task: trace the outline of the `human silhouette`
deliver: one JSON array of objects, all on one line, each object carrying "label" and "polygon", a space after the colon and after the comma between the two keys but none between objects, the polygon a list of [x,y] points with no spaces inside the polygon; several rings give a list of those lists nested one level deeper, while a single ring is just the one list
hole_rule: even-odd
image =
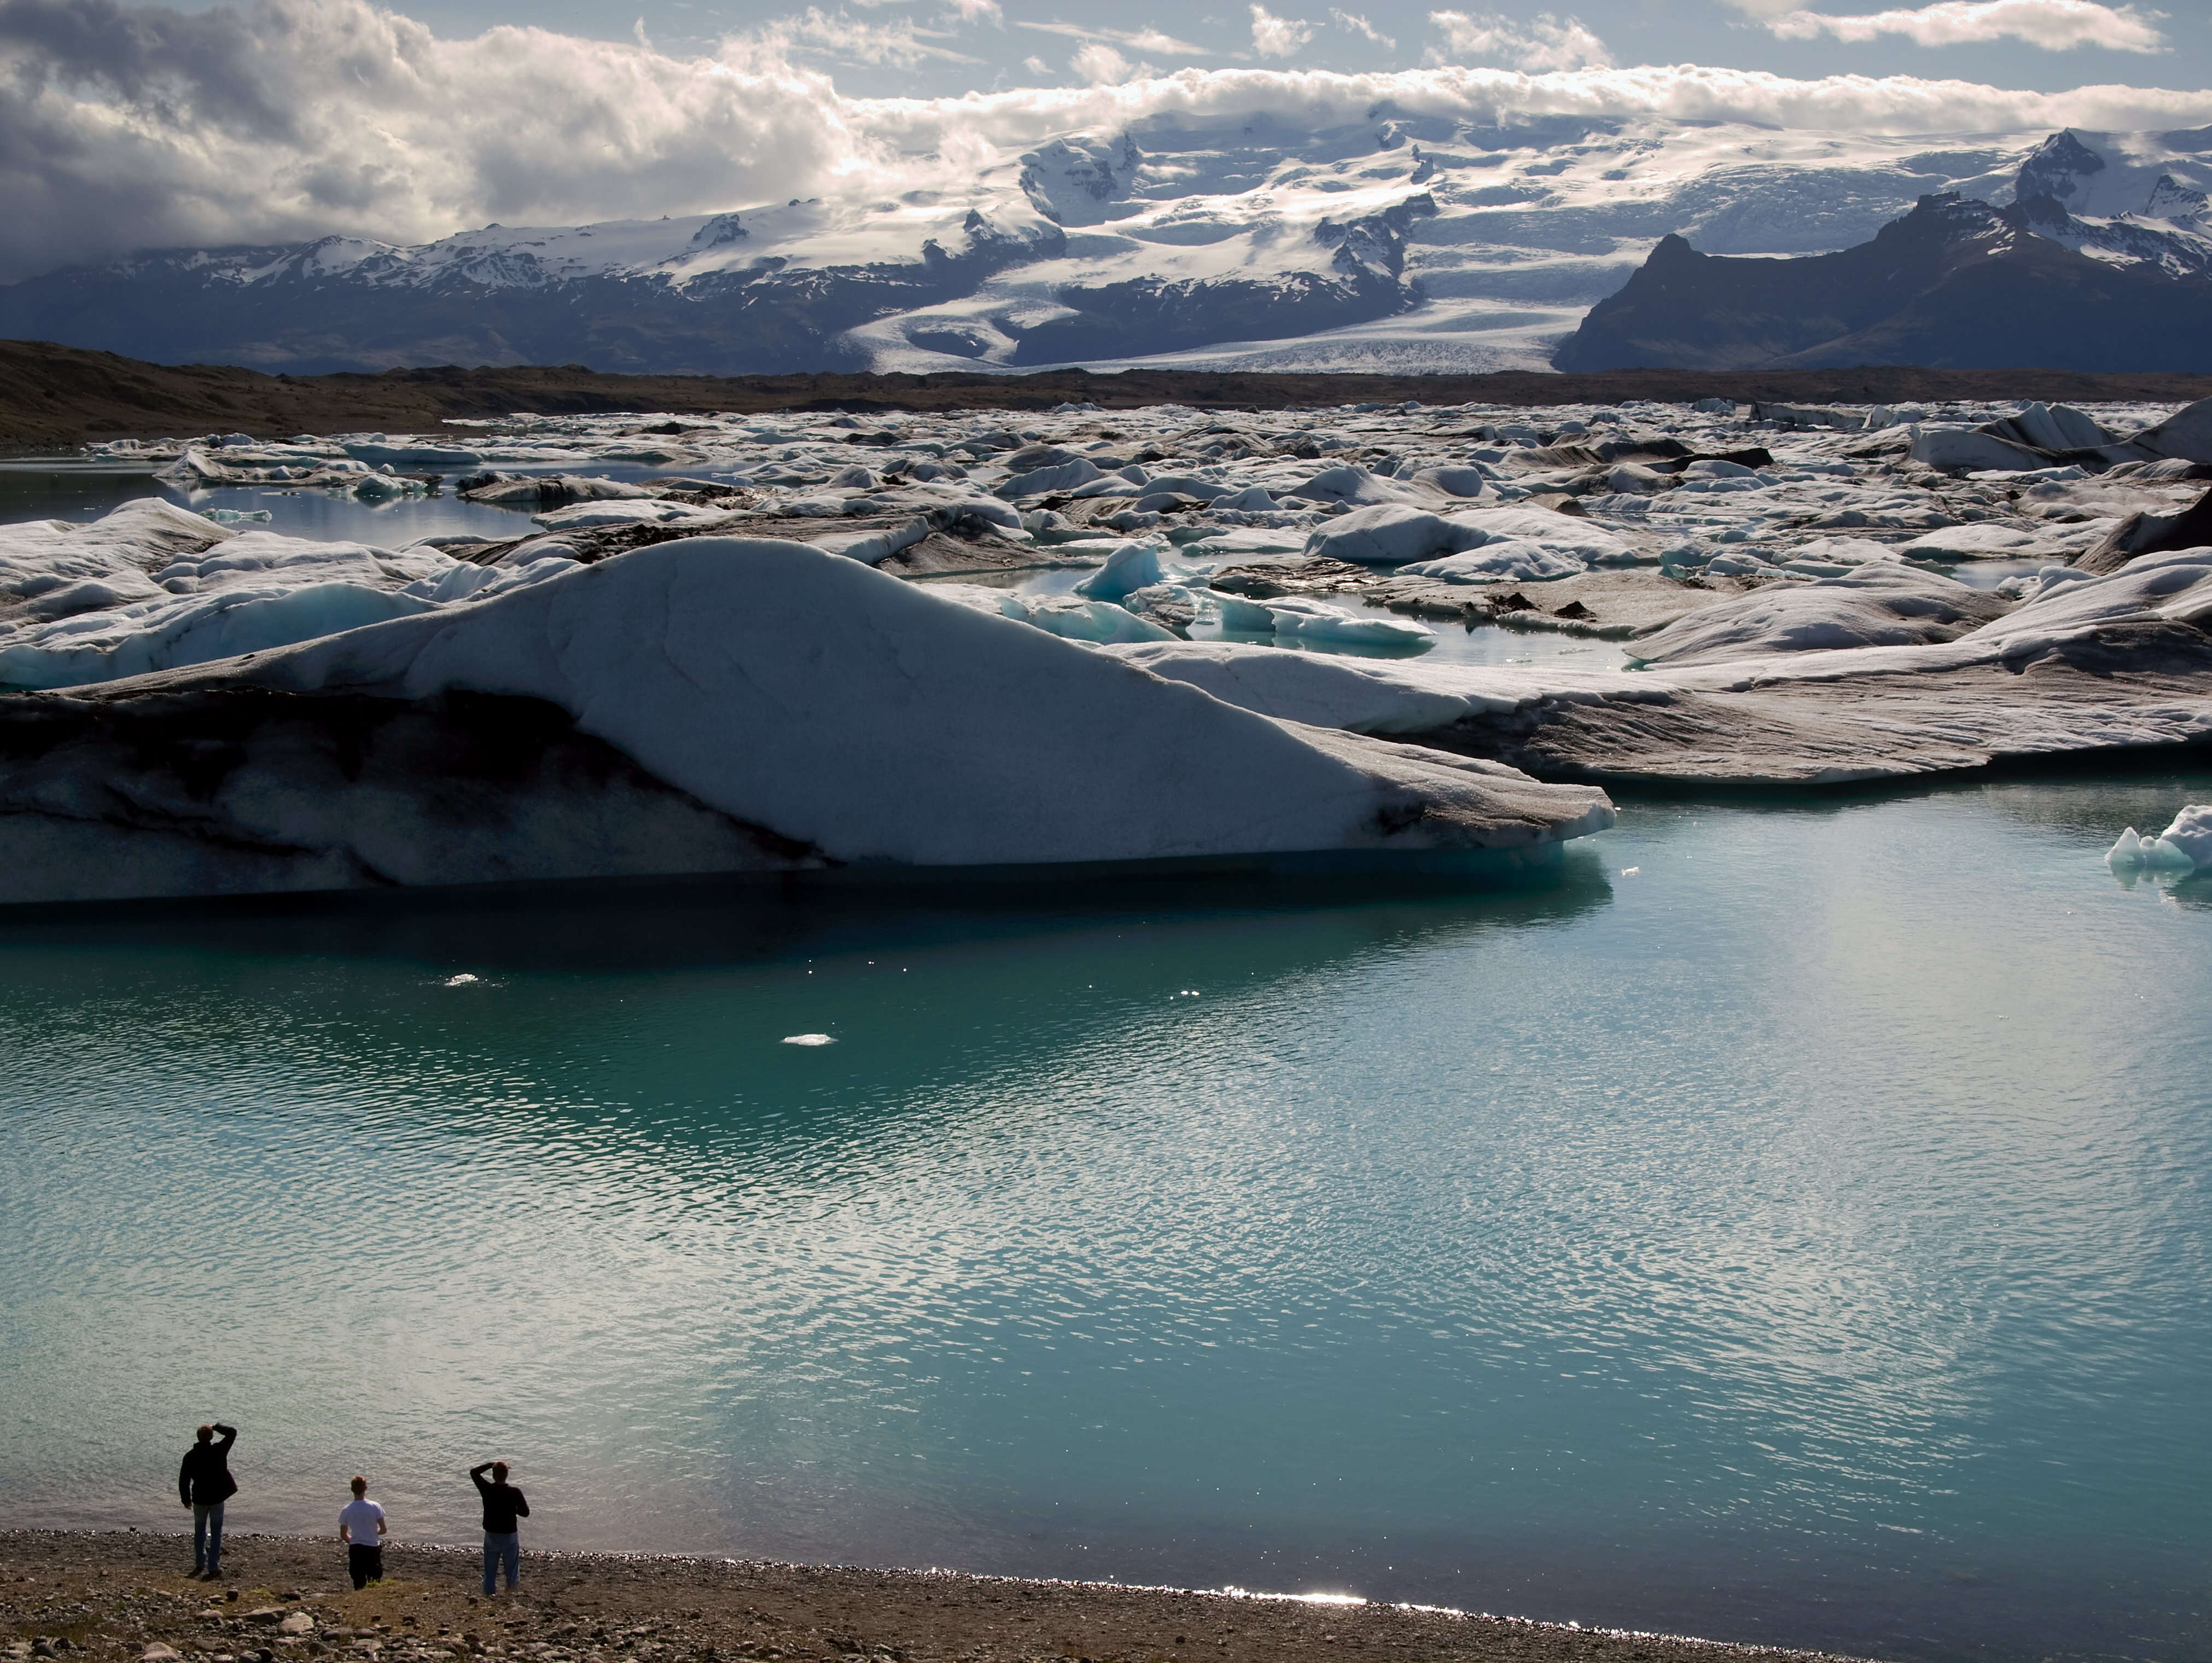
[{"label": "human silhouette", "polygon": [[198,1427],[196,1441],[183,1458],[179,1476],[179,1501],[193,1514],[194,1575],[210,1581],[219,1580],[225,1502],[238,1489],[228,1467],[228,1455],[239,1434],[234,1428],[218,1422]]},{"label": "human silhouette", "polygon": [[529,1516],[529,1507],[521,1489],[507,1483],[509,1469],[505,1461],[493,1461],[471,1468],[470,1475],[482,1498],[484,1538],[483,1592],[488,1598],[495,1593],[496,1573],[503,1567],[507,1589],[511,1594],[519,1586],[520,1555],[518,1519]]}]

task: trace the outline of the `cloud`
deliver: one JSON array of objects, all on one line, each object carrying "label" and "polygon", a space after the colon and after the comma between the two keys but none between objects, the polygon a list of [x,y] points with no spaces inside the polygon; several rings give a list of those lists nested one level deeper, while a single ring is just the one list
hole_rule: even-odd
[{"label": "cloud", "polygon": [[1834,15],[1797,8],[1768,18],[1766,27],[1780,39],[1808,40],[1827,35],[1845,42],[1865,43],[1887,35],[1900,36],[1923,46],[1988,44],[2010,40],[2057,52],[2090,46],[2142,54],[2167,51],[2169,43],[2154,25],[2165,15],[2124,5],[2116,9],[2093,0],[1940,0],[1918,9],[1894,9],[1869,14]]},{"label": "cloud", "polygon": [[1499,58],[1528,71],[1567,70],[1611,65],[1612,58],[1601,40],[1574,17],[1561,21],[1551,13],[1538,13],[1523,24],[1495,13],[1471,15],[1452,9],[1430,12],[1428,20],[1445,38],[1442,48],[1432,46],[1425,52],[1425,61],[1439,64],[1477,58]]},{"label": "cloud", "polygon": [[414,243],[487,222],[548,225],[716,210],[804,197],[969,188],[983,172],[1059,133],[1115,134],[1149,119],[1231,125],[1263,112],[1295,126],[1348,125],[1384,102],[1409,114],[1488,124],[1518,115],[1569,114],[1621,121],[1698,120],[1847,134],[2014,134],[2023,146],[2057,129],[2155,131],[2212,125],[2212,91],[2093,86],[2051,94],[1950,79],[1843,76],[1812,80],[1686,64],[1550,70],[1448,64],[1360,74],[1244,66],[1147,76],[1117,52],[1127,76],[939,98],[849,98],[794,45],[755,32],[693,57],[512,25],[454,40],[362,0],[257,0],[189,11],[112,0],[0,0],[0,279],[149,247],[290,242],[332,233]]},{"label": "cloud", "polygon": [[[957,26],[988,22],[1003,28],[1004,20],[1000,0],[941,0],[944,9],[938,17],[940,22]],[[855,0],[864,9],[872,9],[888,6],[916,3],[916,0]]]},{"label": "cloud", "polygon": [[1082,45],[1068,61],[1070,70],[1081,79],[1094,84],[1117,84],[1130,79],[1135,68],[1115,48],[1102,42],[1091,41]]},{"label": "cloud", "polygon": [[[937,43],[950,37],[943,31],[921,27],[907,19],[880,24],[854,18],[841,9],[827,15],[816,6],[809,6],[805,12],[775,20],[753,31],[744,40],[756,51],[773,58],[793,52],[822,56],[848,64],[911,67],[927,60],[974,64],[981,60]],[[640,44],[650,46],[643,40],[640,19]]]},{"label": "cloud", "polygon": [[1024,59],[1024,67],[1032,74],[1041,76],[1049,76],[1053,72],[1051,67],[1042,57],[1032,54]]},{"label": "cloud", "polygon": [[1395,39],[1379,32],[1364,15],[1349,13],[1339,8],[1332,7],[1330,12],[1331,18],[1342,27],[1362,35],[1389,51],[1395,51],[1397,44]]},{"label": "cloud", "polygon": [[1255,51],[1265,57],[1285,57],[1298,52],[1310,41],[1316,31],[1313,24],[1273,15],[1259,3],[1249,5]]},{"label": "cloud", "polygon": [[1102,40],[1141,52],[1152,52],[1169,55],[1207,57],[1215,55],[1206,49],[1152,28],[1131,32],[1098,26],[1017,19],[1016,27],[1086,40]]}]

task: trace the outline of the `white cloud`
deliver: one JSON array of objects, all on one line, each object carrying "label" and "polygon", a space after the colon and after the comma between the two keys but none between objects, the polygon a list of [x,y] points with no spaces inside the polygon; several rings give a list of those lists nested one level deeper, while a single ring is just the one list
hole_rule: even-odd
[{"label": "white cloud", "polygon": [[1024,59],[1024,67],[1032,74],[1040,76],[1049,76],[1053,72],[1050,64],[1041,57],[1032,54]]},{"label": "white cloud", "polygon": [[2095,86],[2051,94],[1945,79],[1844,76],[1813,80],[1685,64],[1549,71],[1453,64],[1361,74],[1237,66],[1146,77],[1117,53],[1127,78],[939,98],[853,99],[775,37],[750,34],[696,57],[512,26],[454,40],[362,0],[261,0],[188,11],[98,0],[15,0],[0,7],[1,279],[149,247],[283,242],[334,232],[413,243],[494,221],[546,225],[722,210],[802,197],[957,188],[997,162],[1058,133],[1115,133],[1148,117],[1231,124],[1261,112],[1310,127],[1357,123],[1383,101],[1407,113],[1489,123],[1514,113],[1740,122],[1850,134],[2014,134],[2025,144],[2061,127],[2148,131],[2212,125],[2212,91]]},{"label": "white cloud", "polygon": [[2126,5],[2115,9],[2092,0],[1940,0],[1917,9],[1893,9],[1869,14],[1836,15],[1796,9],[1767,19],[1766,27],[1780,39],[1808,40],[1827,35],[1845,42],[1863,43],[1887,35],[1902,37],[1923,46],[1987,44],[2010,40],[2057,52],[2088,46],[2139,53],[2163,52],[2169,44],[2154,23],[2165,15]]},{"label": "white cloud", "polygon": [[848,64],[910,67],[927,60],[973,64],[981,60],[937,43],[949,38],[943,31],[921,27],[907,19],[880,24],[854,18],[841,9],[826,15],[818,6],[809,6],[805,12],[774,20],[740,39],[744,46],[772,60],[795,52],[821,56]]},{"label": "white cloud", "polygon": [[1214,55],[1206,49],[1152,28],[1132,32],[1104,27],[1053,21],[1017,20],[1017,27],[1085,40],[1102,40],[1141,52],[1152,52],[1168,55],[1206,57]]},{"label": "white cloud", "polygon": [[1308,45],[1316,31],[1313,24],[1272,15],[1257,3],[1249,5],[1254,49],[1262,56],[1282,57],[1291,55]]},{"label": "white cloud", "polygon": [[[939,22],[957,26],[987,22],[1003,27],[1004,21],[1000,0],[940,0],[945,9],[939,15]],[[864,9],[873,9],[888,6],[914,4],[917,0],[854,0]]]},{"label": "white cloud", "polygon": [[1070,70],[1080,79],[1094,84],[1117,84],[1130,79],[1135,68],[1114,47],[1099,41],[1091,41],[1081,46],[1068,61]]},{"label": "white cloud", "polygon": [[1609,66],[1613,60],[1602,40],[1575,17],[1561,21],[1551,13],[1537,13],[1524,24],[1496,13],[1472,14],[1452,10],[1431,11],[1428,21],[1444,36],[1443,46],[1427,48],[1424,61],[1443,64],[1476,58],[1504,59],[1512,66],[1534,73]]},{"label": "white cloud", "polygon": [[1332,7],[1330,12],[1332,19],[1343,28],[1362,35],[1389,51],[1395,51],[1397,43],[1394,38],[1380,33],[1364,15],[1349,13],[1339,8]]}]

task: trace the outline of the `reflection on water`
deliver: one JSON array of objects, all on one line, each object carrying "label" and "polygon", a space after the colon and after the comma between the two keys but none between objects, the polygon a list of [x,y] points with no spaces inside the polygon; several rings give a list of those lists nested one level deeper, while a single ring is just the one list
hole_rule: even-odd
[{"label": "reflection on water", "polygon": [[[469,1463],[504,1453],[539,1505],[537,1540],[1361,1593],[1901,1655],[2201,1655],[2212,1441],[2204,1102],[2212,921],[2112,885],[2099,857],[2144,789],[2066,783],[1809,808],[1640,805],[1541,885],[1514,890],[1113,889],[1040,906],[1035,895],[781,898],[698,889],[328,909],[36,920],[1,928],[1,1386],[16,1428],[0,1453],[0,1519],[174,1525],[163,1491],[189,1427],[217,1414],[242,1426],[234,1529],[323,1529],[346,1474],[370,1471],[404,1535],[466,1536]],[[2212,782],[2163,782],[2167,813]]]},{"label": "reflection on water", "polygon": [[[1433,632],[1431,646],[1420,650],[1367,643],[1337,643],[1227,631],[1216,622],[1194,623],[1187,632],[1189,639],[1275,645],[1285,649],[1361,658],[1400,659],[1419,656],[1423,661],[1495,667],[1561,660],[1577,669],[1618,670],[1628,661],[1620,643],[1549,630],[1419,619]],[[1066,595],[1093,573],[1089,568],[1057,568],[1011,575],[955,576],[946,581],[1006,588],[1024,594]],[[1354,615],[1399,616],[1346,600],[1340,604]],[[1541,599],[1543,585],[1523,585],[1531,594]]]},{"label": "reflection on water", "polygon": [[160,496],[199,513],[218,509],[269,513],[270,521],[240,523],[239,530],[265,530],[307,539],[354,541],[397,549],[432,535],[467,534],[494,539],[526,535],[533,527],[525,514],[463,501],[453,496],[399,497],[369,503],[335,492],[249,486],[187,491],[154,478],[148,470],[21,463],[0,465],[0,526],[38,518],[88,521],[138,497]]}]

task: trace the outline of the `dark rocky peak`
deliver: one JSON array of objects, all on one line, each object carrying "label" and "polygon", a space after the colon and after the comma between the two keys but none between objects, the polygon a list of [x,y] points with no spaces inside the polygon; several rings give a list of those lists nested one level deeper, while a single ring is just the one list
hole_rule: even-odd
[{"label": "dark rocky peak", "polygon": [[2105,160],[2087,146],[2069,129],[2051,136],[2022,164],[2015,182],[2015,198],[2022,200],[2045,195],[2064,204],[2071,202],[2082,179],[2105,170]]},{"label": "dark rocky peak", "polygon": [[[2169,260],[2150,270],[2124,248],[2093,259],[2078,249],[2088,232],[2103,240],[2115,227],[2084,224],[2046,193],[2002,208],[1948,192],[1928,197],[1863,245],[1798,259],[1704,256],[1679,236],[1664,239],[1622,290],[1598,304],[1553,356],[1554,367],[1569,372],[1664,366],[1717,369],[1821,368],[1840,365],[1921,363],[1941,367],[2192,368],[2212,358],[2212,289]],[[2138,238],[2186,239],[2146,227],[2118,227]]]},{"label": "dark rocky peak", "polygon": [[733,211],[714,216],[700,227],[690,241],[695,250],[703,250],[726,245],[746,238],[750,235],[741,222],[739,215]]},{"label": "dark rocky peak", "polygon": [[1332,265],[1348,275],[1375,274],[1396,278],[1403,273],[1407,235],[1418,220],[1437,215],[1437,210],[1432,196],[1424,192],[1375,214],[1341,222],[1325,218],[1314,227],[1314,241],[1337,250]]},{"label": "dark rocky peak", "polygon": [[2173,180],[2171,175],[2161,174],[2154,183],[2140,213],[2142,217],[2187,222],[2192,226],[2212,208],[2212,200],[2203,192],[2195,190]]}]

